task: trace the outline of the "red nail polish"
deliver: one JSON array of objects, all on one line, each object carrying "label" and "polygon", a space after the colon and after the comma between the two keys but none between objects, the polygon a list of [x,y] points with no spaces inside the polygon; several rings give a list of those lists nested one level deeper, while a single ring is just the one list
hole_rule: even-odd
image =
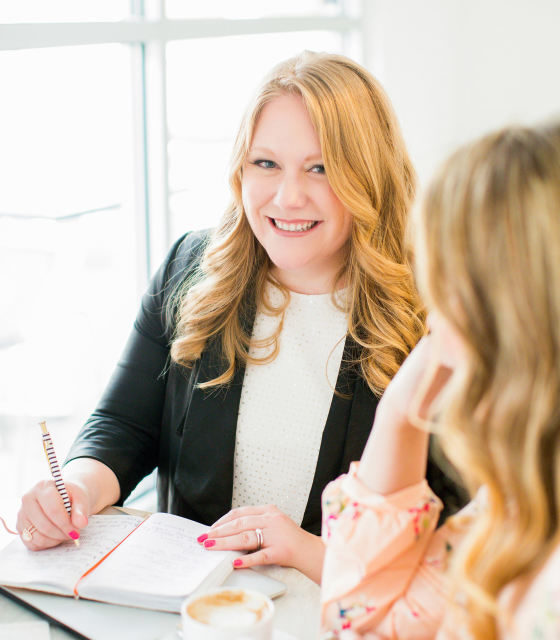
[{"label": "red nail polish", "polygon": [[80,539],[79,538],[80,536],[78,532],[74,530],[72,530],[68,535],[74,540]]},{"label": "red nail polish", "polygon": [[208,537],[208,533],[207,535],[206,533],[201,535],[197,538],[197,540],[199,543],[203,543]]},{"label": "red nail polish", "polygon": [[240,558],[236,558],[233,562],[233,566],[236,567],[241,567],[243,563],[243,560]]},{"label": "red nail polish", "polygon": [[204,542],[204,546],[205,548],[209,548],[215,546],[216,542],[215,540],[205,540]]}]

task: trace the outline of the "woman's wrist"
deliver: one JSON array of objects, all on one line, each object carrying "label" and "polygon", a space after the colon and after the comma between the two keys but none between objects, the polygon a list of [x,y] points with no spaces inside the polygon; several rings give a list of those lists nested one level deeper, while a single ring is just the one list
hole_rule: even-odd
[{"label": "woman's wrist", "polygon": [[107,506],[116,503],[120,496],[120,487],[114,472],[101,462],[91,458],[81,458],[70,461],[64,468],[64,476],[65,480],[74,484],[79,488],[87,500],[88,514],[97,513]]},{"label": "woman's wrist", "polygon": [[387,403],[379,407],[371,434],[363,454],[357,473],[358,478],[370,491],[383,495],[388,495],[419,482],[425,477],[429,439],[429,433],[414,426],[400,409],[394,409]]},{"label": "woman's wrist", "polygon": [[325,547],[321,537],[302,530],[303,535],[295,556],[293,566],[320,586],[325,551]]}]

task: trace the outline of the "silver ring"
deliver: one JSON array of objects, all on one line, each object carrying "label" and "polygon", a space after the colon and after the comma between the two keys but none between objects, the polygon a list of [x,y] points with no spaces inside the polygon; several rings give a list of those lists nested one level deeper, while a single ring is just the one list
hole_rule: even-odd
[{"label": "silver ring", "polygon": [[31,542],[33,537],[33,533],[37,530],[35,526],[31,524],[31,526],[25,528],[22,533],[22,539],[27,542]]},{"label": "silver ring", "polygon": [[262,529],[256,527],[255,532],[257,540],[257,546],[256,550],[258,551],[263,547],[264,543],[264,538]]}]

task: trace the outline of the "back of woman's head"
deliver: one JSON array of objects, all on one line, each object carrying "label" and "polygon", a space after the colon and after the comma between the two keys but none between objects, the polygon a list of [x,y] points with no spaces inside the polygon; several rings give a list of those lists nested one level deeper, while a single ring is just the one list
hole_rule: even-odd
[{"label": "back of woman's head", "polygon": [[471,600],[470,623],[477,637],[491,638],[494,633],[495,596],[508,581],[538,566],[558,541],[560,505],[560,125],[537,128],[512,127],[488,136],[454,154],[432,182],[417,213],[417,267],[420,286],[428,306],[440,312],[460,334],[465,345],[466,363],[457,376],[441,420],[444,449],[473,492],[480,484],[488,487],[488,505],[457,561],[458,573]]}]

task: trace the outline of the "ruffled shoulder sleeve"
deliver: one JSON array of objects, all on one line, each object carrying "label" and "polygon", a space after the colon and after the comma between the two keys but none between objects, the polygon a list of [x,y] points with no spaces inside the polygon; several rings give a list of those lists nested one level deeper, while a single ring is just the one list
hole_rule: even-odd
[{"label": "ruffled shoulder sleeve", "polygon": [[322,536],[327,548],[322,581],[322,638],[352,638],[354,633],[373,638],[419,638],[434,637],[441,622],[445,605],[447,556],[452,549],[445,526],[434,533],[442,504],[425,480],[388,496],[373,494],[357,477],[358,463],[353,463],[348,473],[328,485],[323,494],[323,523]]}]

